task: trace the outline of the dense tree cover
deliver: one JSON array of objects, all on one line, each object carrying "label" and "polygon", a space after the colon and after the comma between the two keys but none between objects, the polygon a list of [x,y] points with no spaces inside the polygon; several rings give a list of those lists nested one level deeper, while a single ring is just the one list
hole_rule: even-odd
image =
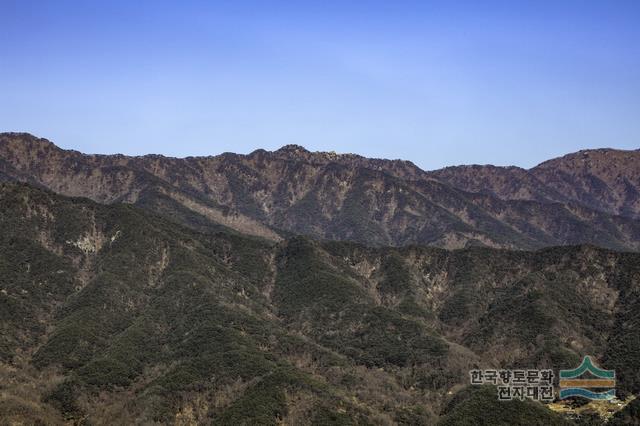
[{"label": "dense tree cover", "polygon": [[456,394],[444,409],[442,418],[438,422],[439,426],[467,426],[484,425],[499,426],[518,425],[557,426],[570,425],[571,423],[558,414],[547,409],[540,403],[529,400],[498,401],[496,397],[496,389],[491,386],[482,386],[480,387],[471,387],[464,389]]},{"label": "dense tree cover", "polygon": [[[471,424],[468,419],[482,419],[487,424],[543,419],[549,425],[563,422],[539,403],[525,402],[496,406],[495,394],[483,388],[464,390],[447,403],[447,393],[468,383],[468,371],[479,366],[570,368],[586,353],[595,356],[605,368],[616,368],[621,391],[638,393],[637,352],[638,289],[640,285],[640,258],[638,254],[613,252],[592,247],[565,247],[525,253],[474,247],[456,252],[416,246],[401,248],[368,247],[349,242],[321,242],[298,236],[276,243],[224,230],[195,231],[138,208],[124,205],[103,206],[83,199],[66,198],[24,185],[0,184],[0,204],[0,378],[10,384],[0,400],[0,409],[28,423],[42,417],[93,421],[190,422],[229,424],[276,424],[280,421],[325,424],[435,424]],[[38,383],[39,393],[30,396],[23,388]],[[488,415],[481,407],[503,408]],[[634,417],[633,405],[624,415]]]}]

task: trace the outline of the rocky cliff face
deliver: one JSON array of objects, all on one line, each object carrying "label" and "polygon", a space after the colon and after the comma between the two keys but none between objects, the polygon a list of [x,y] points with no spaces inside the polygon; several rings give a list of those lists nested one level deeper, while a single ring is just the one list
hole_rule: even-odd
[{"label": "rocky cliff face", "polygon": [[611,151],[612,160],[607,163],[607,150],[578,174],[574,160],[558,159],[563,166],[546,163],[531,171],[515,168],[479,167],[450,168],[427,173],[407,161],[369,159],[352,154],[312,153],[299,146],[290,145],[273,152],[258,150],[248,155],[226,154],[209,157],[170,158],[154,155],[138,157],[90,155],[60,149],[48,141],[25,134],[2,134],[0,138],[0,173],[4,178],[29,182],[68,196],[84,196],[103,203],[126,202],[144,207],[200,230],[225,227],[277,241],[291,233],[306,234],[319,238],[349,240],[378,245],[426,244],[447,248],[458,248],[474,245],[506,248],[531,249],[556,245],[589,243],[615,249],[636,250],[640,248],[640,224],[634,219],[637,206],[638,165],[630,160],[618,165],[626,153]]}]

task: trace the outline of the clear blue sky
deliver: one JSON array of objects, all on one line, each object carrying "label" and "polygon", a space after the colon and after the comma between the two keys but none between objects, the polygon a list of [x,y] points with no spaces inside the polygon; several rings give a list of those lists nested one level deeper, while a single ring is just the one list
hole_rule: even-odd
[{"label": "clear blue sky", "polygon": [[0,131],[27,131],[52,140],[62,147],[93,153],[160,153],[173,156],[217,154],[226,151],[246,153],[258,148],[274,149],[293,142],[314,150],[333,150],[377,157],[409,159],[426,169],[465,163],[513,164],[528,167],[551,157],[589,147],[612,147],[634,149],[640,147],[640,0],[466,1],[239,1],[63,1],[0,0]]}]

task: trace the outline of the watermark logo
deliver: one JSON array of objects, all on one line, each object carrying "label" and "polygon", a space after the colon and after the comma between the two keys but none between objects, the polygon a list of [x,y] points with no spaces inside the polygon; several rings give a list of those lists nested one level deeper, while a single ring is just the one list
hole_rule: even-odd
[{"label": "watermark logo", "polygon": [[[554,376],[554,371],[549,369],[541,370],[534,369],[520,370],[473,370],[469,372],[471,385],[478,385],[490,384],[497,387],[498,399],[506,401],[516,399],[522,400],[527,398],[545,402],[550,402],[555,399]],[[616,382],[614,370],[605,370],[598,367],[590,356],[585,356],[577,368],[570,370],[559,370],[559,399],[565,399],[578,396],[594,400],[615,400],[615,386]]]},{"label": "watermark logo", "polygon": [[549,402],[555,399],[553,383],[554,374],[552,370],[539,370],[535,369],[519,370],[472,370],[469,372],[471,385],[476,385],[491,384],[497,386],[498,396],[498,400],[505,401],[516,399],[522,400],[526,398],[541,401]]},{"label": "watermark logo", "polygon": [[590,356],[585,356],[581,364],[576,368],[572,370],[560,370],[560,379],[559,383],[560,389],[559,398],[562,399],[578,396],[594,400],[610,400],[615,398],[615,370],[604,370],[595,365]]}]

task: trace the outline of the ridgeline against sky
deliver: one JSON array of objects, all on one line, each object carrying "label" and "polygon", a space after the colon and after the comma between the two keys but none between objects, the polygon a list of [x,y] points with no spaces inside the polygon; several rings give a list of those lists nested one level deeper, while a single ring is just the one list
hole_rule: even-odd
[{"label": "ridgeline against sky", "polygon": [[463,163],[513,164],[528,167],[560,154],[592,147],[637,148],[640,134],[640,26],[640,4],[636,1],[609,1],[427,2],[423,1],[303,2],[213,2],[115,1],[105,4],[93,2],[15,1],[1,1],[0,54],[0,131],[26,131],[59,141],[65,147],[87,152],[139,154],[152,152],[175,156],[216,154],[224,151],[245,152],[297,142],[312,150],[360,153],[367,156],[410,159],[426,170]]}]

